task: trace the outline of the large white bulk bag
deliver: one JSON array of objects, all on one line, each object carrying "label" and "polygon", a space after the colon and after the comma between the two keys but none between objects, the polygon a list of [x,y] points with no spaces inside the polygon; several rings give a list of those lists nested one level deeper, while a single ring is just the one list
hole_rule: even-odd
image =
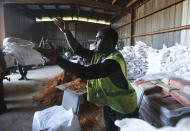
[{"label": "large white bulk bag", "polygon": [[40,53],[33,49],[34,45],[32,42],[18,38],[9,37],[4,39],[3,44],[4,52],[9,53],[10,53],[15,56],[16,59],[18,63],[19,64],[24,66],[29,65],[34,65],[43,64],[44,62]]}]

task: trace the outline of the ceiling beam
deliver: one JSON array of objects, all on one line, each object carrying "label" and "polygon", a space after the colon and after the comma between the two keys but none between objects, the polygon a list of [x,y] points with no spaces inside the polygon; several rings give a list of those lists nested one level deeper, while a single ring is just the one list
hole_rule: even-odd
[{"label": "ceiling beam", "polygon": [[138,1],[139,0],[132,0],[125,6],[128,8]]},{"label": "ceiling beam", "polygon": [[114,5],[117,1],[118,0],[112,0],[112,5]]},{"label": "ceiling beam", "polygon": [[91,7],[97,8],[101,8],[109,10],[116,11],[127,12],[128,10],[127,8],[114,5],[106,3],[93,1],[91,0],[5,0],[5,4],[76,4],[85,5]]}]

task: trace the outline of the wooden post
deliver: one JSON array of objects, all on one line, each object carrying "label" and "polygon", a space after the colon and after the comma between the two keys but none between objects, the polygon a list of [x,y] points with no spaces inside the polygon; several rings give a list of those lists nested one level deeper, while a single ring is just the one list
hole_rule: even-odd
[{"label": "wooden post", "polygon": [[130,40],[130,44],[132,47],[135,43],[134,44],[135,40],[135,37],[132,36],[135,35],[135,20],[134,22],[135,14],[135,10],[132,6],[131,8],[131,31]]},{"label": "wooden post", "polygon": [[4,9],[3,0],[0,0],[0,24],[1,22],[0,27],[0,49],[2,49],[3,41],[3,40],[5,37],[5,30],[4,17]]}]

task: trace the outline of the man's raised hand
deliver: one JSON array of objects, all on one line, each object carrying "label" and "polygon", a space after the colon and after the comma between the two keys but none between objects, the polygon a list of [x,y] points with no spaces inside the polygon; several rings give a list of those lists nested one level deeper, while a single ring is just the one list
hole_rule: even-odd
[{"label": "man's raised hand", "polygon": [[68,32],[69,30],[69,24],[62,19],[63,18],[57,17],[59,18],[55,18],[54,21],[54,22],[62,32]]}]

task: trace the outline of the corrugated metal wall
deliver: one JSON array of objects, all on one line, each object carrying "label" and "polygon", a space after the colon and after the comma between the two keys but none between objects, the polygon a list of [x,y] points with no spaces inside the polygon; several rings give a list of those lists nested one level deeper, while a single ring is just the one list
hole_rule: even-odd
[{"label": "corrugated metal wall", "polygon": [[131,29],[131,23],[130,25],[131,19],[131,14],[127,14],[127,15],[123,17],[118,21],[111,26],[114,26],[118,32],[119,38],[120,38],[119,41],[118,45],[121,49],[123,46],[130,45],[130,41]]},{"label": "corrugated metal wall", "polygon": [[5,36],[8,37],[15,37],[22,38],[28,40],[34,41],[36,40],[34,36],[35,32],[35,20],[33,19],[27,14],[18,9],[14,6],[10,6],[6,5],[4,9],[5,25]]},{"label": "corrugated metal wall", "polygon": [[[81,44],[83,46],[86,48],[89,48],[91,42],[92,44],[95,39],[96,39],[96,34],[99,29],[103,27],[107,27],[106,25],[90,23],[85,22],[81,22],[73,21],[74,22],[70,22],[70,29],[75,37]],[[37,24],[38,28],[38,36],[39,42],[42,37],[43,36],[51,40],[55,45],[63,47],[68,48],[68,45],[64,35],[53,22],[42,22]]]},{"label": "corrugated metal wall", "polygon": [[[190,0],[185,0],[183,3],[182,17],[182,21],[181,25],[184,26],[190,25]],[[187,30],[182,30],[181,33],[181,44],[183,44],[190,45],[190,29],[185,29]]]},{"label": "corrugated metal wall", "polygon": [[[185,44],[190,43],[190,38],[186,36],[190,35],[190,31],[189,29],[185,30],[181,30],[181,26],[183,26],[190,25],[190,0],[184,0],[183,2],[179,2],[182,0],[149,0],[143,4],[138,7],[135,8],[135,21],[134,19],[135,25],[135,41],[142,41],[153,47],[158,49],[162,48],[163,44],[167,45],[169,47],[175,44],[176,43],[183,43],[181,44],[187,43]],[[117,30],[120,36],[120,41],[124,41],[125,43],[123,44],[129,45],[130,41],[128,37],[132,36],[130,34],[130,24],[125,25],[125,24],[129,22],[130,23],[130,15],[127,15],[112,25],[117,28]],[[189,27],[184,27],[187,28]]]},{"label": "corrugated metal wall", "polygon": [[[63,32],[61,32],[57,26],[52,22],[39,22],[38,24],[37,22],[38,32],[38,42],[39,40],[39,43],[43,36],[46,40],[47,37],[50,41],[51,39],[51,42],[57,46],[62,47],[68,48],[68,43],[67,45],[66,40]],[[69,23],[71,24],[69,25],[72,32],[75,37],[75,23],[71,22],[73,23]]]}]

